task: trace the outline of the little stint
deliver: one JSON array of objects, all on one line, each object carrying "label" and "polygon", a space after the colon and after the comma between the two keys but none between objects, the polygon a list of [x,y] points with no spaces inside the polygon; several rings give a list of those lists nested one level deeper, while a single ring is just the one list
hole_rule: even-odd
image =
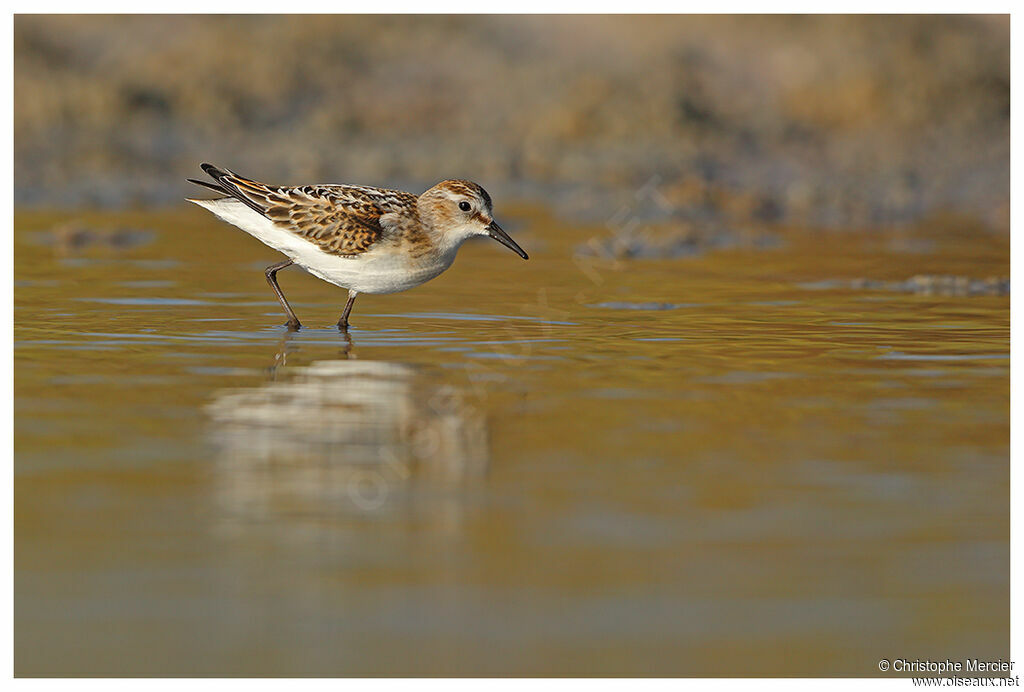
[{"label": "little stint", "polygon": [[187,180],[225,195],[215,199],[188,199],[279,251],[289,258],[265,269],[265,277],[288,316],[287,326],[297,330],[301,325],[277,283],[276,272],[294,263],[329,283],[348,289],[348,300],[337,326],[345,331],[357,293],[384,294],[408,290],[434,278],[450,267],[461,244],[472,236],[489,236],[528,260],[528,255],[493,219],[491,196],[479,185],[465,180],[444,180],[418,196],[406,192],[356,185],[271,186],[206,163],[201,166],[216,182]]}]

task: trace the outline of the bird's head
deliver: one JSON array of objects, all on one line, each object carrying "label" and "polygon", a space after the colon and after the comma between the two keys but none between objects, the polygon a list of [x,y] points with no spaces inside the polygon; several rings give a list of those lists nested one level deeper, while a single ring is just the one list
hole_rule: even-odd
[{"label": "bird's head", "polygon": [[449,242],[457,246],[472,236],[488,236],[514,251],[524,259],[528,259],[528,255],[496,222],[493,217],[491,197],[479,184],[464,180],[444,180],[420,195],[418,204],[421,217],[428,219],[431,226]]}]

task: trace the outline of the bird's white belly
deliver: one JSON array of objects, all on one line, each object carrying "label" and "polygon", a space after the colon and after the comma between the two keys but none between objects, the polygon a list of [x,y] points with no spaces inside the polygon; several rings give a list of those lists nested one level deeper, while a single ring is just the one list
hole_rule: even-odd
[{"label": "bird's white belly", "polygon": [[409,263],[408,255],[394,246],[375,248],[354,257],[341,257],[326,253],[312,243],[278,226],[268,219],[236,200],[189,200],[206,208],[225,221],[245,231],[265,244],[286,255],[294,262],[319,278],[336,285],[362,293],[378,294],[399,292],[415,287],[437,276],[451,265],[455,255],[437,257],[427,262]]},{"label": "bird's white belly", "polygon": [[452,262],[410,265],[405,259],[405,255],[396,251],[390,252],[371,250],[363,254],[350,258],[337,257],[320,253],[323,257],[316,262],[307,263],[298,258],[294,258],[295,262],[317,277],[334,284],[362,293],[379,294],[399,292],[415,287],[437,276],[450,266]]}]

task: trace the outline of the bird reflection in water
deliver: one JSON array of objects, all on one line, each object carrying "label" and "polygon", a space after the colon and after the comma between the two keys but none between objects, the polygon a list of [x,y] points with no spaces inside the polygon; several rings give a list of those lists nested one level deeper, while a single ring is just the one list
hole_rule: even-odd
[{"label": "bird reflection in water", "polygon": [[486,424],[482,413],[466,402],[460,391],[430,377],[419,368],[399,363],[356,359],[348,340],[339,359],[314,361],[306,365],[288,365],[292,339],[286,337],[277,353],[268,381],[257,387],[219,391],[206,409],[213,423],[212,438],[219,451],[214,484],[226,520],[246,522],[266,520],[321,523],[337,516],[385,514],[424,508],[446,524],[462,512],[459,498],[486,473],[489,455]]}]

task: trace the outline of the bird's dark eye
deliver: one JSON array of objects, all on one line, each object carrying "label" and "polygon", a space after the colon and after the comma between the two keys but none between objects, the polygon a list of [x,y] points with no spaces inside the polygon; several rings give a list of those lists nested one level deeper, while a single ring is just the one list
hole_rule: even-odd
[{"label": "bird's dark eye", "polygon": [[470,203],[466,201],[462,201],[459,203],[459,207],[462,211],[466,212],[470,211],[471,207]]}]

